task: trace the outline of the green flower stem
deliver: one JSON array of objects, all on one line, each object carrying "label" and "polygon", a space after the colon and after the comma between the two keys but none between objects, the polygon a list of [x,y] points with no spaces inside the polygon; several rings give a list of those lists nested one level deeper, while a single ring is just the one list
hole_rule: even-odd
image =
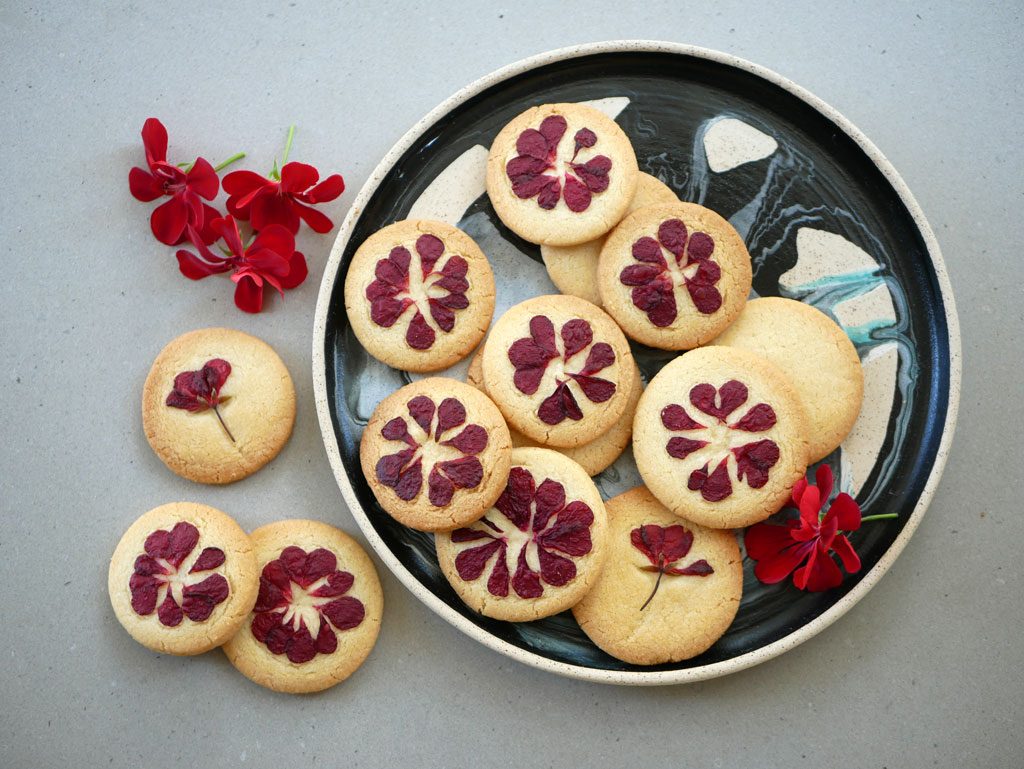
[{"label": "green flower stem", "polygon": [[246,157],[246,152],[238,152],[214,167],[215,173],[220,171],[229,165],[237,161]]},{"label": "green flower stem", "polygon": [[898,514],[894,513],[890,513],[888,514],[880,514],[864,517],[861,518],[861,523],[873,521],[883,520],[894,519],[898,518]]},{"label": "green flower stem", "polygon": [[293,141],[296,126],[292,124],[289,129],[281,162],[282,167],[286,164],[289,156]]}]

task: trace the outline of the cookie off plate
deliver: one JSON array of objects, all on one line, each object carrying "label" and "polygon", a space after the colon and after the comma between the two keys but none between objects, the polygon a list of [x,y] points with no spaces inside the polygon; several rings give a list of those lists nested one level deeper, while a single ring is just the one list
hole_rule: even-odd
[{"label": "cookie off plate", "polygon": [[[463,88],[418,122],[387,154],[362,188],[339,232],[321,286],[314,327],[313,370],[318,414],[328,456],[345,500],[372,547],[407,588],[455,627],[503,655],[551,672],[600,682],[640,685],[683,683],[724,675],[770,659],[823,631],[862,598],[890,567],[920,523],[939,480],[953,435],[960,390],[960,336],[953,296],[937,242],[916,201],[889,162],[859,130],[827,104],[780,75],[730,55],[684,45],[644,41],[614,41],[553,51],[512,64]],[[827,593],[801,592],[788,581],[769,586],[756,581],[751,560],[744,558],[744,593],[736,618],[724,636],[699,656],[682,662],[652,666],[631,665],[605,654],[586,637],[568,611],[536,622],[507,623],[476,615],[461,602],[440,571],[430,535],[403,527],[379,508],[359,466],[359,438],[377,402],[420,375],[394,370],[376,361],[358,344],[346,314],[342,285],[356,248],[375,231],[399,219],[443,220],[467,232],[491,260],[497,291],[494,317],[531,296],[557,293],[544,268],[539,247],[516,236],[497,218],[484,189],[488,146],[504,125],[531,105],[582,101],[613,118],[632,141],[641,170],[661,180],[681,198],[718,211],[741,234],[752,257],[753,296],[781,296],[811,304],[839,323],[855,346],[865,373],[864,407],[849,437],[821,462],[832,466],[838,488],[856,497],[864,516],[897,512],[899,518],[863,527],[850,537],[863,567]],[[606,500],[641,483],[629,450],[594,480]],[[635,358],[647,382],[677,353],[633,345]],[[468,358],[442,374],[464,380]]]}]

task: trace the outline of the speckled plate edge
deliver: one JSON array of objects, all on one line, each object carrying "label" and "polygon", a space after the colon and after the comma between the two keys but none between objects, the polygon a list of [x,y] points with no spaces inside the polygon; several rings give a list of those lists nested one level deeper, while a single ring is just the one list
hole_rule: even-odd
[{"label": "speckled plate edge", "polygon": [[[563,48],[526,58],[492,72],[456,92],[416,123],[386,154],[360,190],[339,231],[324,272],[315,313],[312,356],[314,390],[317,413],[328,458],[346,504],[374,550],[392,572],[419,599],[449,623],[482,644],[517,661],[550,672],[582,680],[623,685],[660,685],[697,682],[739,671],[778,656],[820,633],[861,600],[890,568],[919,525],[939,483],[954,434],[960,395],[961,369],[961,339],[952,289],[936,238],[915,198],[890,162],[864,134],[835,109],[790,80],[766,68],[725,53],[684,44],[642,40],[617,40]],[[658,671],[610,671],[554,661],[501,640],[471,622],[422,585],[393,554],[373,526],[356,497],[342,461],[329,410],[327,390],[325,344],[328,311],[342,256],[363,208],[389,170],[424,131],[457,106],[491,86],[535,68],[558,61],[602,53],[657,52],[699,57],[743,70],[787,90],[833,122],[864,150],[902,200],[919,230],[932,261],[943,302],[949,342],[949,404],[938,451],[922,493],[906,525],[875,566],[841,599],[813,620],[775,642],[729,660],[682,670]]]}]

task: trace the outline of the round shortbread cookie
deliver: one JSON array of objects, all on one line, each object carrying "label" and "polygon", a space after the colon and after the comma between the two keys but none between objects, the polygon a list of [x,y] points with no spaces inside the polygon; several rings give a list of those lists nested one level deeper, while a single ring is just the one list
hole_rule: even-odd
[{"label": "round shortbread cookie", "polygon": [[804,475],[809,455],[807,418],[796,391],[782,371],[764,357],[748,351],[723,347],[705,347],[685,354],[670,362],[654,377],[642,395],[634,421],[633,450],[639,472],[653,495],[678,516],[711,528],[738,528],[762,521],[780,509],[790,497],[793,485]]},{"label": "round shortbread cookie", "polygon": [[383,509],[401,523],[422,531],[447,531],[477,520],[493,505],[505,486],[511,460],[511,441],[508,428],[499,410],[487,396],[471,386],[453,379],[430,377],[406,385],[379,403],[365,429],[360,442],[360,459],[363,472],[372,491]]},{"label": "round shortbread cookie", "polygon": [[[555,449],[580,465],[591,477],[599,474],[615,462],[629,444],[636,407],[643,390],[643,384],[639,368],[634,363],[633,388],[625,410],[622,415],[609,430],[594,440],[576,447],[563,447]],[[483,378],[482,364],[483,348],[481,347],[471,360],[467,373],[467,383],[486,393]],[[537,447],[541,445],[514,429],[509,428],[513,448],[526,447]]]},{"label": "round shortbread cookie", "polygon": [[[541,245],[541,254],[549,276],[554,284],[562,293],[579,297],[601,307],[601,301],[597,279],[599,259],[606,235],[596,239],[572,246]],[[654,176],[640,172],[636,191],[624,215],[627,216],[639,209],[653,205],[677,202],[678,198],[670,188]]]},{"label": "round shortbread cookie", "polygon": [[483,372],[486,391],[498,406],[510,426],[540,444],[556,447],[573,447],[588,443],[607,432],[623,414],[632,395],[634,362],[627,340],[613,320],[596,306],[575,297],[552,295],[535,297],[512,307],[496,322],[484,345]]},{"label": "round shortbread cookie", "polygon": [[284,520],[258,528],[251,535],[260,574],[258,596],[253,611],[237,633],[222,647],[229,660],[242,674],[258,684],[279,692],[304,693],[325,690],[348,678],[366,659],[377,640],[383,611],[383,593],[373,562],[359,544],[343,531],[321,522],[306,520]]},{"label": "round shortbread cookie", "polygon": [[609,526],[609,558],[595,585],[573,609],[573,615],[586,635],[602,650],[619,659],[636,665],[653,665],[690,659],[706,651],[726,632],[737,612],[742,594],[743,578],[742,557],[733,531],[709,529],[678,518],[642,486],[606,501]]},{"label": "round shortbread cookie", "polygon": [[553,450],[538,448],[513,449],[512,467],[507,486],[493,508],[471,526],[434,536],[440,568],[458,595],[471,609],[491,618],[509,621],[528,621],[550,616],[570,608],[586,594],[599,575],[606,559],[607,522],[603,502],[594,483],[579,465]]},{"label": "round shortbread cookie", "polygon": [[449,367],[472,351],[484,336],[492,318],[495,298],[494,278],[489,262],[476,243],[462,231],[444,222],[420,220],[404,220],[383,228],[365,240],[353,256],[345,280],[345,307],[352,329],[360,343],[375,358],[394,368],[418,372],[436,371]]},{"label": "round shortbread cookie", "polygon": [[156,357],[145,382],[142,400],[143,429],[156,455],[175,473],[198,483],[228,484],[252,474],[276,457],[291,435],[295,417],[295,390],[287,368],[273,349],[260,339],[230,328],[206,328],[186,333],[171,341]]},{"label": "round shortbread cookie", "polygon": [[486,188],[495,212],[507,227],[526,240],[539,244],[568,245],[589,241],[606,233],[622,218],[635,192],[639,172],[636,157],[629,139],[615,121],[593,107],[581,104],[560,103],[535,106],[516,117],[499,132],[491,147],[487,161]]},{"label": "round shortbread cookie", "polygon": [[724,330],[740,313],[750,292],[752,277],[751,261],[743,240],[733,227],[714,211],[692,203],[677,202],[673,204],[646,207],[628,216],[607,238],[601,252],[598,271],[598,285],[603,307],[632,339],[653,347],[676,350],[688,349],[705,344]]},{"label": "round shortbread cookie", "polygon": [[112,606],[118,620],[137,642],[156,652],[178,655],[200,654],[223,644],[237,632],[255,603],[258,586],[257,564],[251,540],[232,518],[217,509],[199,504],[182,502],[162,505],[142,515],[125,532],[115,549],[108,569],[108,588]]},{"label": "round shortbread cookie", "polygon": [[761,354],[786,372],[800,397],[809,420],[810,463],[819,461],[838,447],[853,427],[861,408],[864,385],[863,371],[857,350],[843,329],[822,312],[811,306],[791,299],[768,297],[750,301],[733,324],[715,340],[713,344],[744,349]]}]

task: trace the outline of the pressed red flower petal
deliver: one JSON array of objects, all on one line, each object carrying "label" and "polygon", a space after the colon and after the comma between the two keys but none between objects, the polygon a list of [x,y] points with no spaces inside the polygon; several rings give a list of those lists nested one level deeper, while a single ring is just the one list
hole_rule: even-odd
[{"label": "pressed red flower petal", "polygon": [[658,239],[662,246],[675,255],[677,261],[679,261],[685,249],[688,235],[687,227],[680,219],[670,219],[661,223],[658,230]]},{"label": "pressed red flower petal", "polygon": [[543,209],[548,210],[555,208],[561,195],[561,183],[558,178],[542,177],[549,179],[537,194],[538,205]]},{"label": "pressed red flower petal", "polygon": [[689,439],[681,436],[675,436],[670,439],[666,445],[666,449],[669,455],[680,460],[684,459],[692,453],[708,445],[707,441]]},{"label": "pressed red flower petal", "polygon": [[697,284],[691,281],[686,281],[686,288],[697,310],[703,314],[710,315],[719,310],[722,305],[723,301],[721,294],[716,287]]},{"label": "pressed red flower petal", "polygon": [[525,467],[512,467],[506,487],[495,503],[495,507],[507,518],[522,531],[526,531],[530,521],[530,507],[534,497],[535,483],[533,476]]},{"label": "pressed red flower petal", "polygon": [[594,146],[597,140],[596,134],[588,128],[580,128],[574,136],[575,150],[577,152],[582,148],[589,148]]},{"label": "pressed red flower petal", "polygon": [[316,645],[308,629],[303,625],[298,631],[294,631],[285,648],[285,653],[290,662],[297,664],[301,664],[312,660],[316,654]]},{"label": "pressed red flower petal", "polygon": [[624,268],[620,274],[620,281],[623,285],[630,286],[642,286],[647,284],[659,276],[664,268],[653,264],[634,264]]},{"label": "pressed red flower petal", "polygon": [[377,479],[386,486],[393,487],[397,485],[402,471],[409,463],[415,455],[415,448],[408,448],[394,454],[384,456],[378,459],[375,468]]},{"label": "pressed red flower petal", "polygon": [[436,336],[436,332],[427,323],[422,313],[417,309],[415,314],[407,329],[406,336],[407,343],[413,348],[419,350],[425,350],[430,348],[434,343]]},{"label": "pressed red flower petal", "polygon": [[433,298],[429,298],[428,303],[430,314],[437,325],[445,332],[451,332],[455,324],[455,313],[438,300]]},{"label": "pressed red flower petal", "polygon": [[549,148],[548,141],[540,131],[531,128],[523,131],[517,139],[516,146],[517,153],[522,156],[527,156],[532,159],[542,161],[546,163],[548,159]]},{"label": "pressed red flower petal", "polygon": [[678,576],[708,576],[714,573],[714,569],[710,565],[705,559],[701,559],[683,567],[673,567],[665,569],[664,573],[669,575]]},{"label": "pressed red flower petal", "polygon": [[557,146],[567,129],[567,122],[565,118],[559,115],[554,115],[548,117],[543,120],[539,128],[539,133],[541,133],[547,142],[549,148],[553,151]]},{"label": "pressed red flower petal", "polygon": [[665,274],[660,274],[645,285],[634,287],[631,293],[631,298],[635,306],[646,314],[653,325],[660,328],[668,327],[674,322],[677,316],[677,306],[671,279]]},{"label": "pressed red flower petal", "polygon": [[281,615],[267,611],[263,612],[258,608],[253,610],[256,612],[250,627],[253,636],[260,642],[265,644],[268,634],[280,624]]},{"label": "pressed red flower petal", "polygon": [[438,408],[438,422],[435,434],[435,438],[440,438],[443,434],[452,429],[465,423],[467,415],[464,405],[458,400],[454,398],[445,398]]},{"label": "pressed red flower petal", "polygon": [[515,571],[511,580],[512,586],[518,596],[525,599],[536,598],[542,595],[543,591],[540,581],[540,576],[531,570],[526,560],[526,547],[520,550]]},{"label": "pressed red flower petal", "polygon": [[429,396],[421,395],[417,395],[408,402],[407,407],[408,412],[428,437],[431,433],[431,427],[436,410],[435,404]]},{"label": "pressed red flower petal", "polygon": [[162,180],[159,179],[142,169],[134,166],[129,173],[129,184],[130,192],[138,201],[149,202],[158,198],[165,194]]},{"label": "pressed red flower petal", "polygon": [[[451,541],[457,543],[476,541],[483,539],[493,539],[492,535],[484,531],[464,527],[455,530],[450,533]],[[482,523],[489,523],[489,521],[483,520]]]},{"label": "pressed red flower petal", "polygon": [[617,388],[615,383],[602,378],[578,374],[571,374],[572,379],[576,382],[586,397],[593,403],[602,403],[607,401],[612,398],[615,393]]},{"label": "pressed red flower petal", "polygon": [[677,404],[670,404],[663,409],[661,413],[661,419],[662,423],[667,429],[675,431],[680,431],[705,428],[704,426],[692,419],[683,407]]},{"label": "pressed red flower petal", "polygon": [[[510,170],[509,174],[512,181],[512,188],[515,195],[522,199],[528,199],[537,195],[548,188],[552,181],[557,182],[553,177],[541,174],[523,172],[513,175]],[[515,168],[519,169],[523,166],[513,166],[514,160],[509,163],[509,169]],[[554,203],[547,207],[552,209]],[[557,203],[557,194],[554,201]]]},{"label": "pressed red flower petal", "polygon": [[[496,552],[504,549],[504,542],[493,540],[483,545],[464,549],[456,556],[455,563],[456,571],[464,581],[474,581],[481,576],[488,562]],[[499,562],[504,559],[499,558]]]},{"label": "pressed red flower petal", "polygon": [[[613,163],[607,156],[599,155],[582,164],[572,164],[572,169],[579,177],[588,193],[586,197],[589,205],[590,193],[600,193],[606,191],[610,183],[609,174]],[[573,178],[569,175],[566,180],[568,193],[568,184]]]},{"label": "pressed red flower petal", "polygon": [[397,482],[395,486],[395,491],[397,496],[404,501],[409,501],[415,498],[419,494],[422,487],[422,460],[418,458],[410,466],[401,471]]},{"label": "pressed red flower petal", "polygon": [[591,375],[596,373],[611,365],[615,362],[615,354],[613,348],[608,344],[604,342],[599,342],[592,347],[588,355],[581,373],[587,375]]},{"label": "pressed red flower petal", "polygon": [[237,307],[242,310],[249,313],[258,313],[262,310],[263,300],[263,286],[257,283],[253,277],[249,276],[243,276],[237,282],[234,296],[234,300]]},{"label": "pressed red flower petal", "polygon": [[470,456],[438,463],[435,467],[447,477],[459,488],[475,488],[481,483],[483,475],[483,469],[479,460],[474,456]]},{"label": "pressed red flower petal", "polygon": [[432,505],[436,507],[444,507],[450,504],[456,488],[454,483],[448,478],[440,472],[438,463],[431,470],[428,477],[428,497]]},{"label": "pressed red flower petal", "polygon": [[502,542],[497,542],[500,546],[499,551],[499,555],[495,562],[490,576],[487,583],[487,590],[493,595],[500,597],[505,597],[509,594],[510,578],[507,561],[507,546]]},{"label": "pressed red flower petal", "polygon": [[577,570],[572,561],[554,553],[549,552],[542,547],[538,547],[537,552],[541,578],[547,584],[557,587],[566,585],[576,576]]},{"label": "pressed red flower petal", "polygon": [[209,570],[216,568],[224,563],[226,557],[224,552],[220,548],[212,547],[208,547],[203,550],[190,569],[189,574]]},{"label": "pressed red flower petal", "polygon": [[182,611],[191,621],[198,622],[206,620],[212,614],[214,607],[228,598],[229,588],[227,580],[221,574],[214,574],[196,584],[183,586]]},{"label": "pressed red flower petal", "polygon": [[714,250],[714,241],[708,234],[701,232],[696,232],[690,237],[687,249],[687,254],[691,261],[696,260],[705,260],[711,257]]},{"label": "pressed red flower petal", "polygon": [[163,602],[162,602],[157,610],[158,618],[161,624],[170,627],[175,627],[182,622],[184,615],[181,609],[172,596],[170,591],[168,591]]},{"label": "pressed red flower petal", "polygon": [[178,522],[170,531],[161,554],[174,568],[178,568],[198,544],[199,538],[199,531],[194,525],[188,522]]},{"label": "pressed red flower petal", "polygon": [[593,332],[590,324],[585,320],[576,318],[568,321],[562,326],[560,333],[565,351],[563,357],[567,361],[592,343],[593,339]]},{"label": "pressed red flower petal", "polygon": [[700,490],[702,496],[706,501],[717,502],[730,496],[732,492],[731,482],[728,473],[727,458],[721,461],[712,473],[708,474],[708,466],[692,471],[688,481],[688,488],[693,491]]},{"label": "pressed red flower petal", "polygon": [[771,428],[775,425],[777,420],[776,415],[773,409],[769,404],[763,403],[759,403],[753,407],[737,422],[730,426],[734,429],[750,432],[762,432]]},{"label": "pressed red flower petal", "polygon": [[344,596],[328,603],[319,609],[339,631],[349,630],[359,625],[365,617],[365,608],[362,602],[354,597]]},{"label": "pressed red flower petal", "polygon": [[550,528],[538,534],[536,538],[539,545],[559,551],[570,556],[579,557],[591,552],[592,546],[590,527],[594,520],[593,511],[584,503],[575,499],[567,505],[558,514]]},{"label": "pressed red flower petal", "polygon": [[660,269],[664,269],[668,266],[662,252],[661,247],[657,241],[651,237],[645,236],[635,241],[632,247],[632,254],[634,258],[641,262],[653,264]]},{"label": "pressed red flower petal", "polygon": [[315,640],[316,653],[321,654],[328,655],[332,654],[336,651],[338,644],[335,632],[329,627],[327,623],[322,622],[317,636]]},{"label": "pressed red flower petal", "polygon": [[770,469],[779,461],[780,451],[777,444],[773,441],[765,439],[754,443],[746,444],[732,450],[737,462],[737,478],[741,481],[745,480],[749,487],[753,489],[760,489],[768,483]]},{"label": "pressed red flower petal", "polygon": [[137,573],[130,576],[129,583],[132,609],[141,616],[152,614],[155,609],[158,597],[159,581],[154,576],[145,576]]},{"label": "pressed red flower petal", "polygon": [[532,526],[535,532],[543,531],[547,526],[551,517],[565,507],[566,501],[565,490],[563,485],[551,479],[545,479],[536,490],[535,499],[535,514]]},{"label": "pressed red flower petal", "polygon": [[566,203],[570,210],[577,212],[582,212],[589,208],[592,198],[591,192],[586,185],[582,183],[572,176],[568,176],[565,181],[564,196]]},{"label": "pressed red flower petal", "polygon": [[328,575],[326,583],[309,594],[315,597],[335,597],[340,596],[349,591],[354,583],[354,577],[351,573],[343,571],[334,571],[332,574]]},{"label": "pressed red flower petal", "polygon": [[175,245],[181,240],[188,222],[188,207],[182,195],[175,195],[152,211],[150,221],[152,231],[157,240],[166,245]]},{"label": "pressed red flower petal", "polygon": [[157,162],[166,162],[166,155],[168,140],[168,134],[163,124],[157,118],[148,118],[145,122],[141,132],[147,163],[152,168]]},{"label": "pressed red flower petal", "polygon": [[547,424],[552,425],[560,424],[566,417],[578,422],[583,416],[575,397],[564,382],[559,382],[553,393],[544,400],[538,409],[538,417]]}]

